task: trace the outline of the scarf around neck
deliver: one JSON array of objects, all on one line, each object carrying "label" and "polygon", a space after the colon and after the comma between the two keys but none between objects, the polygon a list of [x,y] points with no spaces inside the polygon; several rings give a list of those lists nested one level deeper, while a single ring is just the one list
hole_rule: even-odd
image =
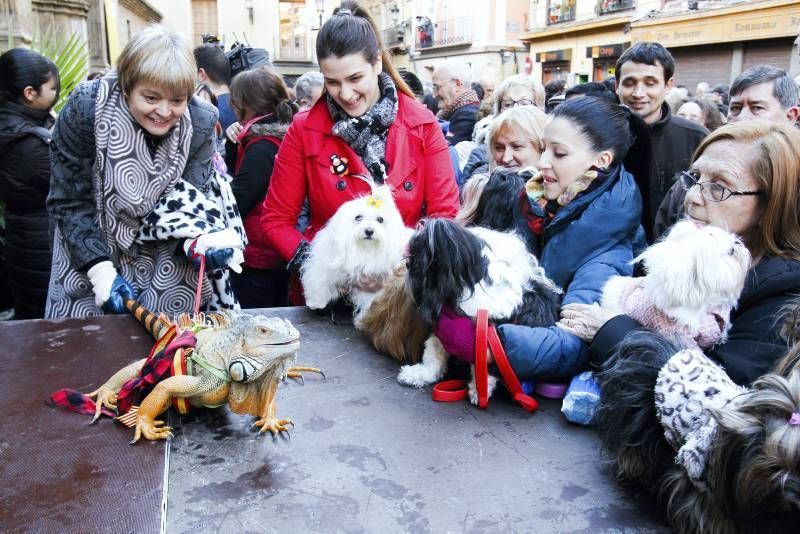
[{"label": "scarf around neck", "polygon": [[381,72],[378,77],[380,96],[377,102],[362,115],[358,117],[349,117],[328,93],[326,96],[326,102],[333,121],[332,134],[344,140],[362,160],[369,171],[372,178],[378,184],[384,183],[388,177],[388,164],[385,158],[386,140],[389,127],[394,123],[398,110],[398,98],[395,84],[387,73]]},{"label": "scarf around neck", "polygon": [[439,111],[436,117],[447,121],[453,113],[458,109],[464,106],[471,104],[480,105],[480,100],[476,92],[472,89],[468,89],[456,97],[451,105]]},{"label": "scarf around neck", "polygon": [[539,172],[526,183],[525,190],[527,209],[523,209],[528,218],[528,225],[535,234],[542,235],[545,227],[556,215],[559,210],[579,197],[584,195],[602,183],[608,176],[608,171],[593,167],[574,181],[554,200],[548,200],[544,195],[543,174]]},{"label": "scarf around neck", "polygon": [[142,218],[152,210],[161,196],[181,178],[187,161],[193,131],[188,106],[176,125],[155,145],[148,146],[148,136],[131,115],[122,90],[115,75],[100,79],[95,105],[95,134],[96,156],[93,181],[95,187],[96,205],[107,244],[117,251],[130,252],[139,231]]}]

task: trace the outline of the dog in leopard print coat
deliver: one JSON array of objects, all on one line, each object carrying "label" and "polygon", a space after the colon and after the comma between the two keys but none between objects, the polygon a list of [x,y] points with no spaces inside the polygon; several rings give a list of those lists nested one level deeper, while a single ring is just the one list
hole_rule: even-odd
[{"label": "dog in leopard print coat", "polygon": [[756,380],[749,390],[735,384],[722,369],[696,347],[682,349],[658,334],[644,332],[630,335],[618,347],[614,356],[597,376],[602,388],[602,402],[597,414],[597,427],[610,454],[612,470],[621,483],[655,494],[675,532],[709,533],[766,532],[774,534],[800,531],[800,321],[800,302],[799,298],[788,314],[783,333],[792,347],[772,372]]}]

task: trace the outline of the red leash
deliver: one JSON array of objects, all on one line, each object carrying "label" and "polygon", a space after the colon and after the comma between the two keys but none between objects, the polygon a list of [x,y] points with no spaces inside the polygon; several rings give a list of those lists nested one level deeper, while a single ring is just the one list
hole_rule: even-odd
[{"label": "red leash", "polygon": [[[488,310],[480,309],[477,314],[476,335],[475,379],[478,396],[478,408],[485,409],[488,405],[488,373],[487,350],[491,348],[495,362],[501,375],[502,380],[515,402],[528,412],[533,412],[537,410],[539,405],[537,400],[531,396],[524,393],[523,389],[510,364],[495,327],[488,324]],[[465,399],[468,395],[468,384],[466,380],[448,380],[437,383],[433,389],[432,396],[434,401],[443,402],[452,402]]]},{"label": "red leash", "polygon": [[200,263],[198,277],[198,281],[195,294],[194,314],[197,315],[199,312],[202,294],[202,285],[205,268],[205,255],[195,252],[195,250],[197,239],[195,239],[190,246],[191,259],[199,258]]},{"label": "red leash", "polygon": [[499,370],[504,383],[515,402],[528,412],[533,412],[538,409],[539,404],[537,400],[531,396],[524,393],[522,387],[511,366],[503,347],[496,329],[493,325],[489,331],[489,335],[488,342],[493,354],[495,363]]},{"label": "red leash", "polygon": [[477,311],[476,337],[475,372],[475,379],[478,398],[478,408],[485,409],[488,405],[488,359],[487,355],[488,351],[488,310],[482,309]]}]

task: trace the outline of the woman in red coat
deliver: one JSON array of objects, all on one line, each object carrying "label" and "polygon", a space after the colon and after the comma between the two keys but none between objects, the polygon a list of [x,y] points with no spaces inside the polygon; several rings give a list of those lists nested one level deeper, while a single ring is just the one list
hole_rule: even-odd
[{"label": "woman in red coat", "polygon": [[[278,153],[261,220],[265,241],[288,262],[290,270],[296,271],[302,263],[309,242],[343,203],[356,197],[370,193],[369,179],[377,184],[386,183],[393,186],[395,201],[407,226],[413,226],[422,217],[454,217],[459,207],[458,192],[447,144],[436,120],[426,108],[418,103],[382,51],[374,24],[368,14],[354,2],[343,2],[321,29],[317,38],[317,54],[327,90],[310,111],[295,116]],[[310,206],[310,225],[302,235],[295,226],[306,196]]]}]

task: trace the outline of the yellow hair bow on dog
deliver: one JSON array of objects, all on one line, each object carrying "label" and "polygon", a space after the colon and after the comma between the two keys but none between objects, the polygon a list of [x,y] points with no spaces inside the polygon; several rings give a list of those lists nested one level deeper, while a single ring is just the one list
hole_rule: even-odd
[{"label": "yellow hair bow on dog", "polygon": [[373,207],[379,210],[383,202],[383,199],[377,198],[379,197],[369,196],[366,201],[368,206]]}]

